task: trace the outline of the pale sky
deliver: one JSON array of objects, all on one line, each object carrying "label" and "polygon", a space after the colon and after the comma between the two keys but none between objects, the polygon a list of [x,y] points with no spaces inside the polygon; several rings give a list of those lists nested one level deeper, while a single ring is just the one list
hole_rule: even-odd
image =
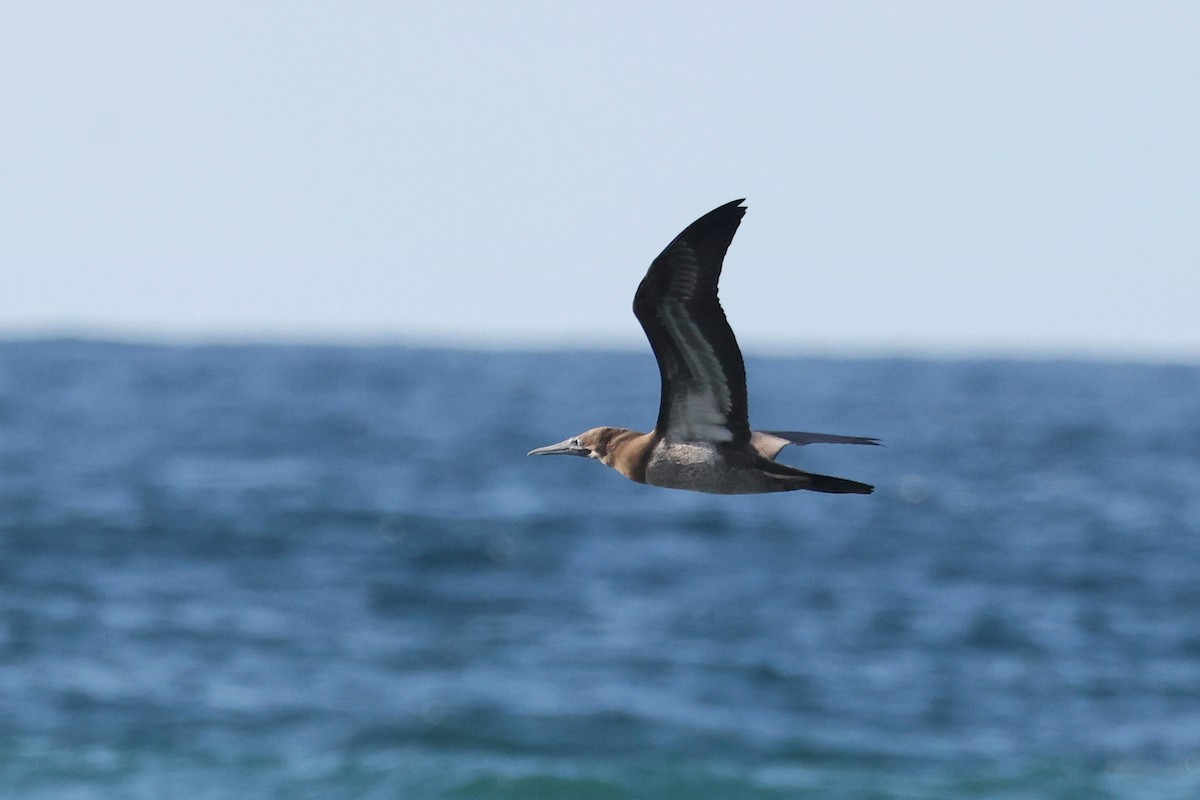
[{"label": "pale sky", "polygon": [[0,14],[0,269],[0,336],[83,334],[124,338],[373,340],[553,347],[592,344],[645,347],[629,303],[649,262],[688,222],[717,205],[744,196],[750,209],[726,261],[722,301],[745,349],[780,352],[1086,354],[1200,359],[1200,2],[715,3],[692,2],[9,3]]}]

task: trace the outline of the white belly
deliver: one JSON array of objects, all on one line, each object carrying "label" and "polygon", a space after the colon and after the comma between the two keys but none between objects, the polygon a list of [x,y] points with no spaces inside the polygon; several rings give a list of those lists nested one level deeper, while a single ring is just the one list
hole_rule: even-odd
[{"label": "white belly", "polygon": [[670,443],[662,442],[655,448],[647,465],[645,483],[656,486],[722,494],[756,493],[764,491],[762,476],[750,470],[731,469],[721,456],[715,445],[704,443]]}]

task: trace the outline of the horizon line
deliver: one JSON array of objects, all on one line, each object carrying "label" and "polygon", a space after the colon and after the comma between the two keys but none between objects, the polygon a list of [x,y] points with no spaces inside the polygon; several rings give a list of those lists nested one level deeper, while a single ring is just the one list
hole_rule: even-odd
[{"label": "horizon line", "polygon": [[[599,353],[651,353],[644,339],[632,337],[577,337],[513,336],[490,338],[472,335],[443,335],[406,332],[356,333],[321,331],[303,332],[271,330],[179,331],[105,328],[86,326],[65,326],[30,329],[0,329],[0,344],[43,344],[76,342],[82,344],[160,347],[268,347],[391,348],[475,352],[552,353],[592,352]],[[1021,345],[1006,343],[943,345],[912,341],[903,343],[853,344],[826,341],[801,344],[777,341],[765,342],[751,338],[740,345],[747,358],[807,358],[861,360],[1084,362],[1200,366],[1200,353],[1186,348],[1108,348],[1101,346],[1047,344]]]}]

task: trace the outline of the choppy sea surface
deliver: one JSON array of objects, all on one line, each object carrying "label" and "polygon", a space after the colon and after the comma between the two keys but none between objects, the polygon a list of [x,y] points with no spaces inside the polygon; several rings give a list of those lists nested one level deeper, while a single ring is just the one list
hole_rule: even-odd
[{"label": "choppy sea surface", "polygon": [[489,353],[392,347],[144,346],[61,341],[0,343],[0,796],[18,798],[1046,798],[1200,798],[1200,367],[1069,362],[748,359],[752,424],[880,437],[886,447],[809,446],[783,453],[791,464],[876,484],[874,496],[777,495],[724,497],[646,488],[583,458],[526,458],[525,451],[603,423],[647,429],[657,411],[657,373],[649,353]]}]

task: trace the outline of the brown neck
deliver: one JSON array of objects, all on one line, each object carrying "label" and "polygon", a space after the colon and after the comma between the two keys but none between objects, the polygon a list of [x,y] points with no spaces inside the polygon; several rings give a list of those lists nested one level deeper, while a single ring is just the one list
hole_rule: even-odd
[{"label": "brown neck", "polygon": [[613,437],[603,461],[610,466],[633,481],[644,483],[650,451],[659,438],[654,432],[644,434],[634,431],[624,431]]}]

